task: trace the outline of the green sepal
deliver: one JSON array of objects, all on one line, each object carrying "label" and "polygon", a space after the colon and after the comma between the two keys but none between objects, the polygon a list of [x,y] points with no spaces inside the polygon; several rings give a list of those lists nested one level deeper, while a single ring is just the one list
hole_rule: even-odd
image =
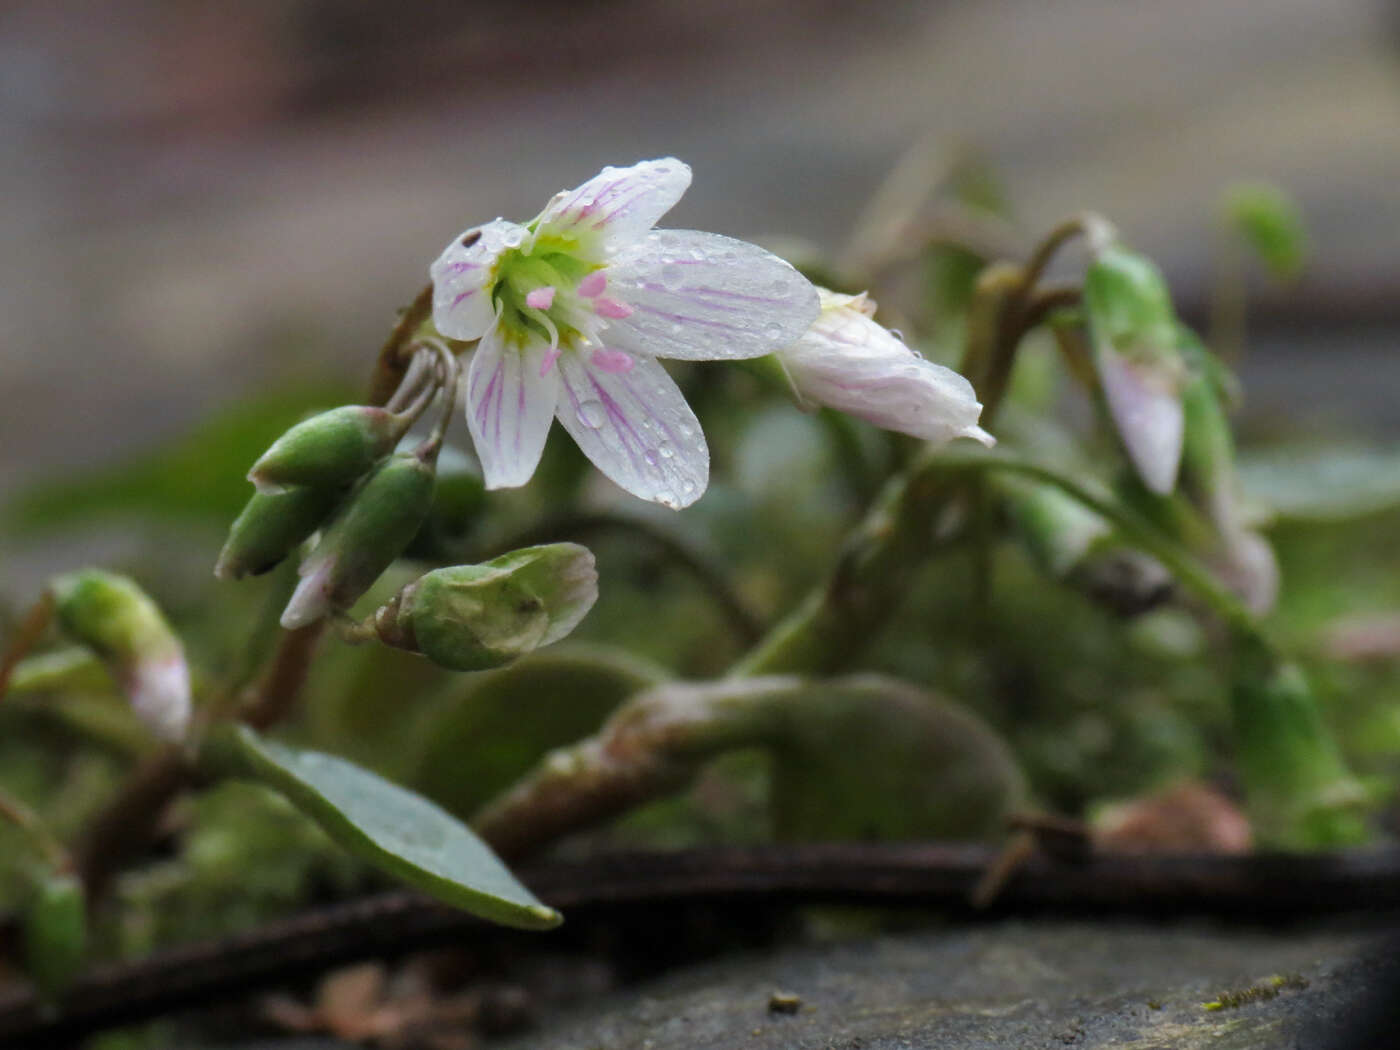
[{"label": "green sepal", "polygon": [[215,575],[222,579],[237,579],[270,571],[320,527],[343,497],[345,491],[306,487],[294,487],[275,492],[255,492],[233,523],[215,566]]},{"label": "green sepal", "polygon": [[441,666],[457,670],[482,670],[500,666],[567,635],[591,608],[597,596],[597,575],[592,553],[578,544],[561,543],[520,549],[483,564],[450,567],[433,571],[411,584],[375,615],[381,637],[389,644],[415,649]]},{"label": "green sepal", "polygon": [[321,413],[295,425],[281,436],[255,463],[247,478],[261,489],[298,485],[331,488],[349,485],[365,474],[392,451],[404,433],[405,418],[379,407],[354,405],[341,407]]}]

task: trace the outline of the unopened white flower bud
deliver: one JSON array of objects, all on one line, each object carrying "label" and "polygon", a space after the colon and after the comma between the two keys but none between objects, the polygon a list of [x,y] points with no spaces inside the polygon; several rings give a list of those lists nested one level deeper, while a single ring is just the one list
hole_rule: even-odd
[{"label": "unopened white flower bud", "polygon": [[190,676],[181,644],[155,603],[129,578],[99,570],[90,569],[57,577],[51,584],[57,621],[69,636],[92,649],[105,664],[127,696],[136,714],[152,731],[169,740],[182,740],[188,726],[191,711]]},{"label": "unopened white flower bud", "polygon": [[821,312],[807,332],[795,343],[777,353],[798,394],[805,400],[854,415],[882,428],[940,443],[967,436],[990,446],[995,440],[977,425],[981,410],[971,383],[954,371],[923,359],[895,335],[872,319],[876,304],[863,294],[852,296],[819,289]]}]

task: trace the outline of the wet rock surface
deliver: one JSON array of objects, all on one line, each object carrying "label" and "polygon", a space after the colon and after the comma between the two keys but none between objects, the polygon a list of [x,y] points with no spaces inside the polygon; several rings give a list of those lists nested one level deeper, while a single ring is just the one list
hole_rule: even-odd
[{"label": "wet rock surface", "polygon": [[930,929],[863,940],[789,947],[770,954],[723,958],[625,989],[584,1008],[546,1019],[530,1034],[496,1045],[511,1050],[703,1050],[707,1048],[839,1048],[853,1050],[1109,1047],[1239,1050],[1354,1045],[1346,1034],[1366,1013],[1386,972],[1379,960],[1381,927],[1277,930],[1190,924],[1137,924],[1065,922],[1008,922],[991,925]]}]

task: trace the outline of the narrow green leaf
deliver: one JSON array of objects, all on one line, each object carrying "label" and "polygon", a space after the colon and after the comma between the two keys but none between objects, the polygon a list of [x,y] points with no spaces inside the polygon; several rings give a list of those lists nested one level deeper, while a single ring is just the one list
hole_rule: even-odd
[{"label": "narrow green leaf", "polygon": [[260,737],[246,726],[218,738],[216,762],[221,760],[237,774],[252,777],[281,792],[347,850],[446,903],[501,924],[530,929],[549,929],[563,921],[559,913],[538,901],[512,874],[477,835],[434,803],[336,756],[292,748]]}]

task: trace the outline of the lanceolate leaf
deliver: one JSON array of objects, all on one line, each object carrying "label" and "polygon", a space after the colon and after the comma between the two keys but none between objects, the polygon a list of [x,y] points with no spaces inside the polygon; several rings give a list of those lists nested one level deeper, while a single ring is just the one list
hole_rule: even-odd
[{"label": "lanceolate leaf", "polygon": [[500,924],[531,929],[549,929],[562,921],[561,915],[537,900],[470,829],[430,801],[345,760],[319,752],[300,750],[262,738],[245,726],[218,740],[219,756],[235,774],[254,778],[276,789],[316,821],[344,848],[442,901]]}]

